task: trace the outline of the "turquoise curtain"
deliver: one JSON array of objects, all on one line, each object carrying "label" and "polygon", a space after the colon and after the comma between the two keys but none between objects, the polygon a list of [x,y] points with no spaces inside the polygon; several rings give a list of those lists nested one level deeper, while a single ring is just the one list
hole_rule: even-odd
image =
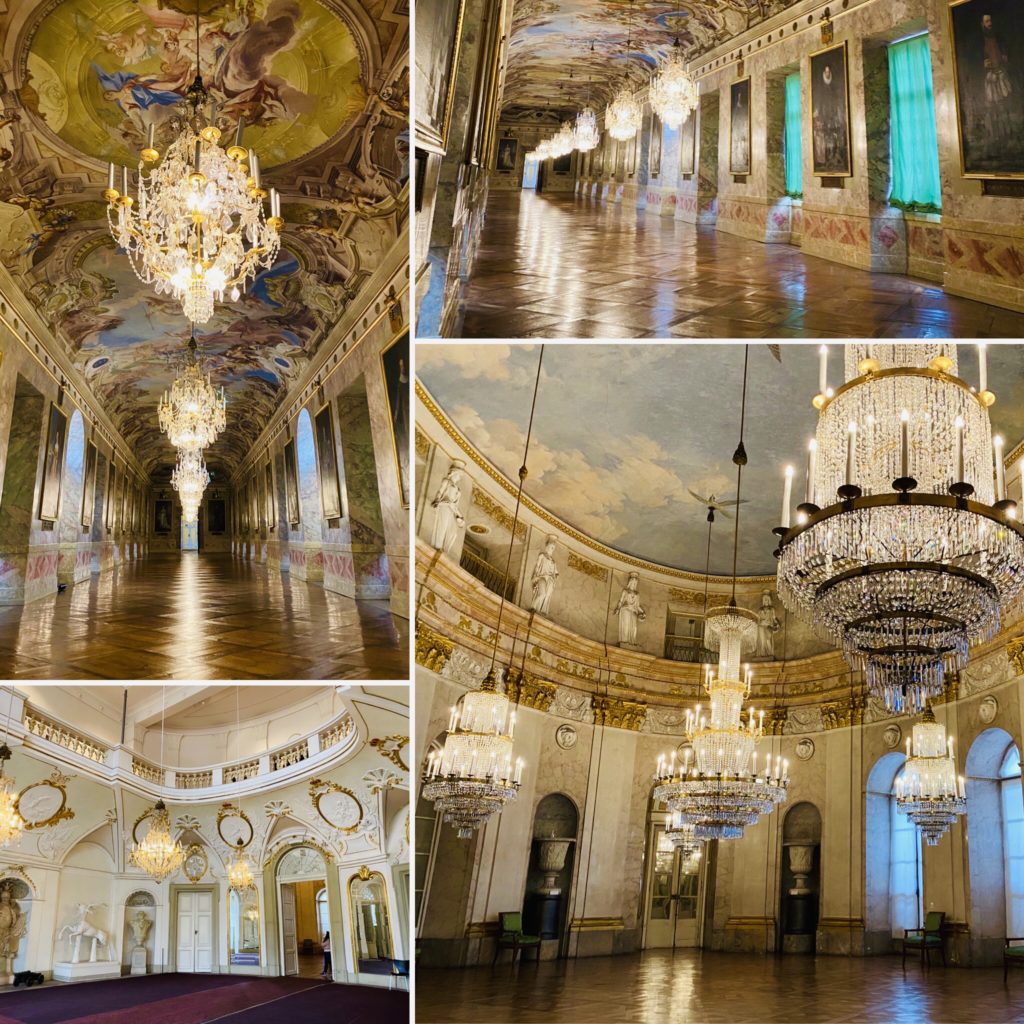
[{"label": "turquoise curtain", "polygon": [[786,194],[795,198],[802,198],[802,149],[801,126],[801,89],[799,72],[787,76],[785,80],[785,114],[784,147],[785,185]]},{"label": "turquoise curtain", "polygon": [[923,35],[888,46],[891,127],[890,140],[892,175],[891,204],[904,209],[925,212],[938,212],[941,208],[941,193],[932,76],[928,35]]}]

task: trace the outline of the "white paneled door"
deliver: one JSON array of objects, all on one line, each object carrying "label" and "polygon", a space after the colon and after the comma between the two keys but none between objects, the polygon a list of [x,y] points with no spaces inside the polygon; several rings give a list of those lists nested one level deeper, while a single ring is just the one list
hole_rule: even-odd
[{"label": "white paneled door", "polygon": [[179,891],[177,898],[177,970],[186,973],[210,973],[213,969],[213,893],[208,891]]},{"label": "white paneled door", "polygon": [[282,931],[284,950],[284,959],[285,975],[297,975],[299,971],[297,939],[295,892],[290,884],[284,884],[280,886],[282,913]]}]

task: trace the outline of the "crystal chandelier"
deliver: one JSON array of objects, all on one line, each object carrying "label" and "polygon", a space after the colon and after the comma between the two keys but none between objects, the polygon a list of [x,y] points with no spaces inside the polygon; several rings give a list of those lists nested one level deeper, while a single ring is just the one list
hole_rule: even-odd
[{"label": "crystal chandelier", "polygon": [[205,373],[198,358],[196,340],[193,332],[185,361],[169,392],[165,392],[160,401],[158,411],[160,429],[166,433],[175,448],[192,451],[209,447],[226,427],[226,399],[223,388],[214,389],[209,373]]},{"label": "crystal chandelier", "polygon": [[790,520],[788,472],[779,544],[778,591],[785,605],[811,623],[822,638],[841,647],[850,666],[864,671],[868,688],[892,712],[919,711],[944,689],[946,676],[965,667],[970,646],[993,637],[1000,625],[1000,609],[1017,605],[1024,587],[1024,531],[1016,521],[1016,504],[1006,498],[1001,438],[992,438],[988,410],[995,398],[987,389],[984,349],[980,349],[982,379],[977,392],[958,376],[955,345],[847,344],[844,384],[833,391],[827,384],[827,351],[822,346],[818,393],[813,402],[819,413],[816,436],[808,452],[806,488],[795,525]]},{"label": "crystal chandelier", "polygon": [[598,131],[596,114],[591,107],[587,106],[577,114],[574,130],[574,148],[582,152],[593,150],[599,144],[600,136]]},{"label": "crystal chandelier", "polygon": [[556,158],[572,153],[575,147],[575,137],[574,126],[572,122],[566,121],[562,125],[559,131],[551,140],[551,155]]},{"label": "crystal chandelier", "polygon": [[[130,195],[129,168],[122,168],[119,191],[115,164],[110,164],[105,198],[108,202],[108,223],[116,245],[127,253],[135,273],[144,282],[153,284],[158,294],[174,294],[190,321],[203,324],[213,315],[214,301],[222,301],[227,290],[235,300],[249,277],[273,265],[280,247],[280,198],[274,189],[270,190],[270,217],[265,216],[263,200],[269,195],[262,185],[258,156],[241,145],[244,122],[240,120],[233,145],[224,152],[218,144],[222,131],[213,123],[208,123],[201,112],[210,99],[199,70],[199,11],[196,15],[197,74],[186,95],[192,113],[176,126],[179,132],[162,157],[155,144],[155,126],[150,123],[146,147],[140,153],[137,200]],[[211,121],[217,121],[215,104]]]},{"label": "crystal chandelier", "polygon": [[967,809],[964,779],[957,776],[952,737],[947,740],[945,726],[937,721],[929,705],[912,729],[912,738],[907,738],[907,760],[903,770],[896,780],[896,797],[898,809],[917,825],[928,845],[937,845],[941,837]]},{"label": "crystal chandelier", "polygon": [[625,141],[633,138],[642,125],[642,107],[630,89],[624,87],[616,95],[606,109],[605,116],[605,125],[611,137],[619,141]]},{"label": "crystal chandelier", "polygon": [[244,851],[243,840],[239,836],[232,859],[227,870],[229,889],[241,894],[256,887],[251,865]]},{"label": "crystal chandelier", "polygon": [[0,747],[0,849],[16,843],[21,839],[25,824],[17,809],[17,796],[14,792],[15,780],[5,774],[5,764],[12,756],[12,752],[5,740]]},{"label": "crystal chandelier", "polygon": [[751,673],[748,667],[741,672],[742,646],[756,638],[757,615],[736,605],[735,596],[742,476],[747,459],[743,439],[749,346],[745,353],[741,413],[741,437],[732,459],[737,468],[737,492],[733,547],[733,583],[730,604],[708,609],[705,620],[705,646],[719,653],[718,672],[705,665],[704,685],[710,698],[709,714],[703,714],[699,705],[687,714],[685,732],[690,744],[680,764],[674,751],[670,759],[659,758],[655,779],[654,797],[678,814],[679,823],[692,826],[697,840],[741,838],[744,828],[785,800],[788,783],[788,762],[767,756],[759,767],[756,747],[763,734],[763,711],[757,716],[752,706],[744,722],[743,705],[750,693]]},{"label": "crystal chandelier", "polygon": [[169,815],[161,798],[154,806],[150,827],[142,842],[133,844],[130,856],[130,862],[144,871],[159,883],[179,869],[184,861],[185,852],[181,844],[172,837],[170,830]]},{"label": "crystal chandelier", "polygon": [[670,824],[665,833],[666,838],[679,850],[684,862],[697,862],[700,858],[703,844],[701,840],[697,838],[694,825],[685,821],[682,813],[678,811],[673,811]]},{"label": "crystal chandelier", "polygon": [[666,126],[674,130],[678,129],[686,118],[697,106],[699,94],[697,85],[688,72],[676,39],[673,48],[668,57],[660,66],[651,81],[649,93],[649,101],[652,108]]},{"label": "crystal chandelier", "polygon": [[198,521],[198,514],[204,491],[211,478],[201,452],[197,451],[179,451],[176,464],[171,477],[171,485],[178,493],[184,521],[190,524]]}]

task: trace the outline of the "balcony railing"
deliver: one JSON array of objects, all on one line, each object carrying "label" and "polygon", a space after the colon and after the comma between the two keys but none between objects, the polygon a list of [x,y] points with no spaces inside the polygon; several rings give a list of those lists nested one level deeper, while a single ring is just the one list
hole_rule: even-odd
[{"label": "balcony railing", "polygon": [[310,757],[308,740],[303,739],[289,747],[273,753],[271,757],[271,771],[277,771],[301,763]]},{"label": "balcony railing", "polygon": [[131,767],[133,774],[147,781],[162,785],[165,781],[165,772],[158,767],[133,756],[132,758]]},{"label": "balcony railing", "polygon": [[213,785],[213,773],[212,770],[193,772],[175,772],[175,782],[176,788],[183,789],[198,789],[207,788]]},{"label": "balcony railing", "polygon": [[354,724],[350,716],[346,716],[335,724],[323,730],[319,734],[320,749],[325,750],[338,744],[354,730]]},{"label": "balcony railing", "polygon": [[256,777],[259,773],[259,758],[247,761],[224,766],[223,771],[223,783],[231,783],[248,780]]},{"label": "balcony railing", "polygon": [[104,763],[106,759],[107,749],[68,728],[34,708],[25,708],[24,725],[32,734],[99,763]]},{"label": "balcony railing", "polygon": [[499,595],[503,595],[506,601],[513,601],[515,592],[515,580],[507,577],[505,573],[493,566],[470,551],[464,548],[460,560],[460,566],[480,581],[490,590]]}]

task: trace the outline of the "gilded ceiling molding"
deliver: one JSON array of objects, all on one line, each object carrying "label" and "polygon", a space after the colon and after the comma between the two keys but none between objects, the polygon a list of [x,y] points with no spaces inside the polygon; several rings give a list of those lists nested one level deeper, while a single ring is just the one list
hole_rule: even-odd
[{"label": "gilded ceiling molding", "polygon": [[362,804],[352,790],[329,780],[315,778],[309,781],[308,791],[316,813],[331,828],[347,834],[352,834],[358,831],[365,817],[365,812]]},{"label": "gilded ceiling molding", "polygon": [[[513,525],[513,515],[493,499],[485,492],[474,486],[472,492],[472,504],[480,509],[499,525],[511,533]],[[518,522],[515,529],[515,534],[518,539],[525,540],[526,536],[526,524]]]},{"label": "gilded ceiling molding", "polygon": [[[620,564],[666,576],[703,583],[706,576],[685,570],[668,567],[633,557],[601,543],[582,533],[556,517],[523,494],[521,504],[533,514],[568,537],[583,545]],[[498,485],[514,498],[518,492],[518,484],[514,484],[481,455],[477,450],[458,430],[445,414],[417,377],[415,384],[416,395],[443,431],[473,463]],[[741,581],[751,584],[771,584],[775,582],[775,575],[765,576],[743,576]],[[729,582],[729,577],[712,576],[707,578],[724,586]]]},{"label": "gilded ceiling molding", "polygon": [[453,653],[454,643],[441,634],[429,628],[421,621],[417,619],[415,646],[415,656],[417,664],[431,671],[439,673]]},{"label": "gilded ceiling molding", "polygon": [[1024,675],[1024,635],[1010,640],[1006,645],[1006,654],[1010,663],[1017,675]]},{"label": "gilded ceiling molding", "polygon": [[599,580],[603,582],[608,580],[608,568],[589,561],[573,552],[571,550],[568,555],[568,567]]},{"label": "gilded ceiling molding", "polygon": [[784,707],[773,707],[765,710],[764,729],[767,734],[776,736],[783,735],[788,719],[788,710]]},{"label": "gilded ceiling molding", "polygon": [[374,747],[383,756],[388,759],[399,768],[404,771],[408,771],[408,767],[403,761],[401,756],[402,750],[409,744],[409,737],[404,735],[397,734],[379,738],[370,739],[370,746]]},{"label": "gilded ceiling molding", "polygon": [[417,428],[415,432],[415,441],[416,453],[419,457],[424,458],[428,456],[431,446],[431,442],[421,430]]},{"label": "gilded ceiling molding", "polygon": [[646,718],[647,707],[645,703],[594,694],[591,698],[591,705],[594,712],[594,725],[599,726],[606,726],[640,732]]},{"label": "gilded ceiling molding", "polygon": [[853,725],[862,725],[864,720],[864,713],[867,706],[868,699],[866,694],[862,693],[849,697],[841,701],[832,701],[822,704],[821,709],[823,726],[826,731],[838,728],[844,728]]},{"label": "gilded ceiling molding", "polygon": [[[701,591],[676,588],[669,588],[668,593],[669,600],[692,606],[697,605],[703,607],[705,599],[705,594]],[[713,595],[708,593],[709,604],[710,599]]]},{"label": "gilded ceiling molding", "polygon": [[505,686],[506,696],[515,704],[543,712],[548,712],[556,696],[557,686],[553,683],[540,680],[524,672],[512,668],[506,677]]}]

